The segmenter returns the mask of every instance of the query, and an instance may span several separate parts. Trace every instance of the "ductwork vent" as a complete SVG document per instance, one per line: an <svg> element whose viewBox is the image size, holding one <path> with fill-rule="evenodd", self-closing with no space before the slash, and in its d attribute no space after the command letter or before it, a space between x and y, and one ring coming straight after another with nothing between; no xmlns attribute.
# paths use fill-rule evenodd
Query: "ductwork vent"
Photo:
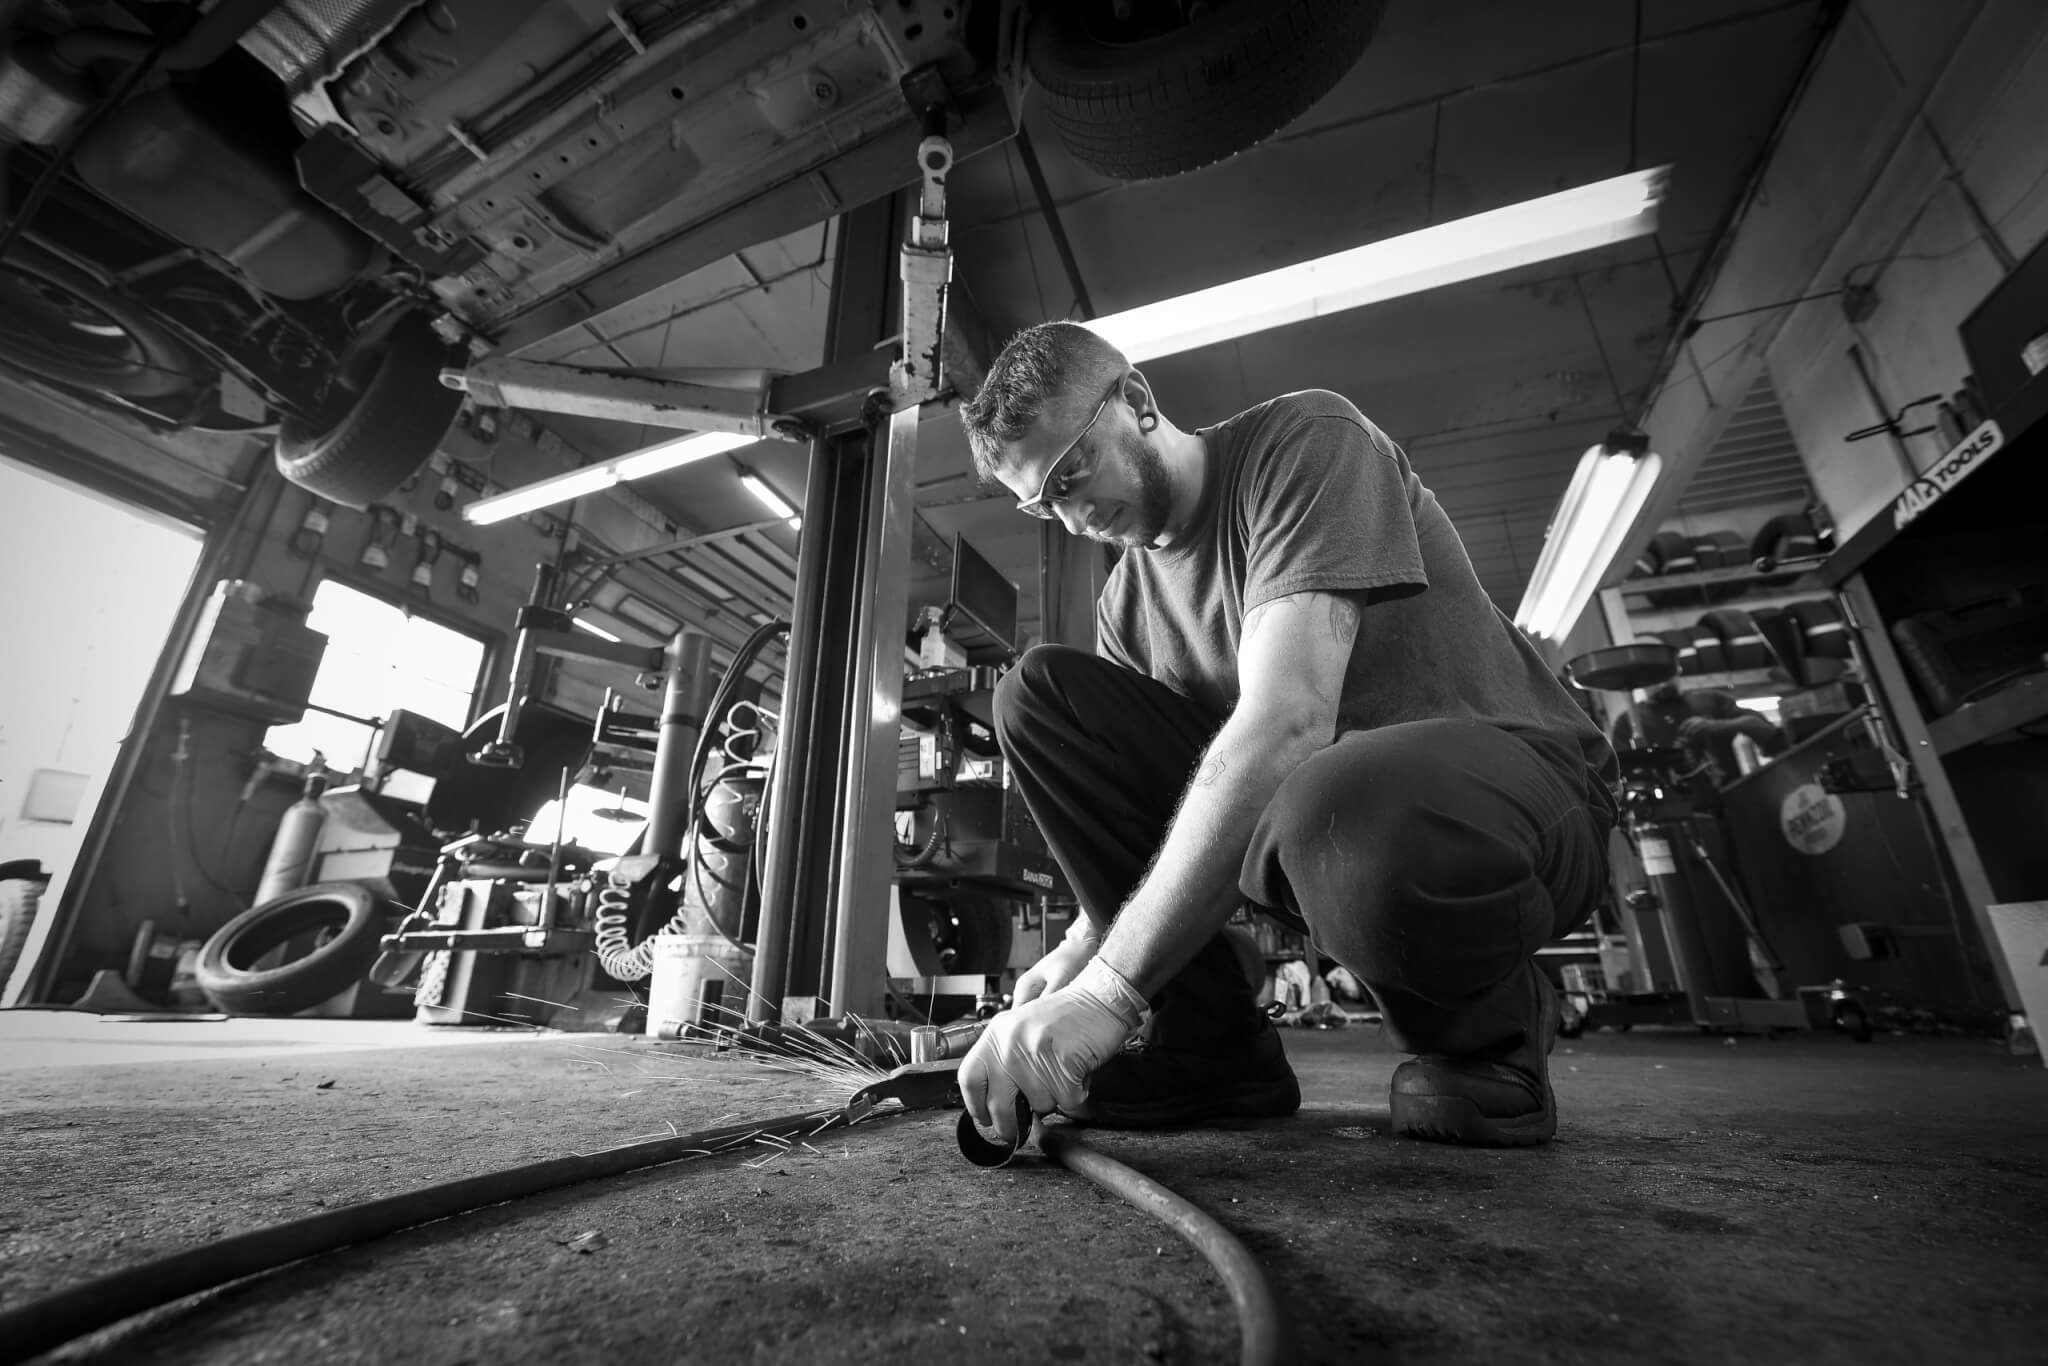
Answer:
<svg viewBox="0 0 2048 1366"><path fill-rule="evenodd" d="M1804 501L1811 496L1811 481L1767 372L1747 391L1713 448L1697 468L1673 514L1681 523L1736 509Z"/></svg>

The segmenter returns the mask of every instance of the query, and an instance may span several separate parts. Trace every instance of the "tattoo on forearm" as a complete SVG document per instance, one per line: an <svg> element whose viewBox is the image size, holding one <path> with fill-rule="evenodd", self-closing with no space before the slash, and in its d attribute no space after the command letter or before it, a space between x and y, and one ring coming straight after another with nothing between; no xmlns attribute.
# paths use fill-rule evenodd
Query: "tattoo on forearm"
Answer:
<svg viewBox="0 0 2048 1366"><path fill-rule="evenodd" d="M1221 780L1226 770L1226 766L1221 756L1212 756L1203 764L1194 781L1194 786L1204 788L1211 787Z"/></svg>

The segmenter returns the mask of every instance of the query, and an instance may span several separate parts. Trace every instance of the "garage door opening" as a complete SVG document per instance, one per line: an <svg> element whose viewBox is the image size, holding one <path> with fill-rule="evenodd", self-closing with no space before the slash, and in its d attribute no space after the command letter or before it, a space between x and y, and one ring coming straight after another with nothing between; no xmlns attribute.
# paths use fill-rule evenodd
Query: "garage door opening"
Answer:
<svg viewBox="0 0 2048 1366"><path fill-rule="evenodd" d="M52 878L40 901L58 906L117 757L194 575L203 542L196 528L111 500L0 457L0 506L7 509L7 533L0 537L0 637L9 663L0 672L0 864L35 859ZM11 955L16 969L27 969L25 925ZM0 963L0 999L7 999L9 964Z"/></svg>

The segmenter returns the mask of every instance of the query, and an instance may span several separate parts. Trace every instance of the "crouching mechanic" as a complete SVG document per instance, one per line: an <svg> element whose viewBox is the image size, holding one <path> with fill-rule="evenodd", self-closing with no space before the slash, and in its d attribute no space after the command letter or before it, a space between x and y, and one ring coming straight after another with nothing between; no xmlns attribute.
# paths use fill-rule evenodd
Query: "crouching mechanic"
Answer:
<svg viewBox="0 0 2048 1366"><path fill-rule="evenodd" d="M975 1121L1014 1140L1015 1099L1104 1127L1155 1127L1294 1113L1301 1095L1277 1034L1221 928L1247 900L1352 970L1382 1009L1387 1037L1416 1056L1394 1072L1391 1106L1396 1133L1449 1142L1520 1146L1548 1140L1556 1124L1546 1058L1557 1024L1557 999L1532 954L1588 918L1605 884L1614 763L1608 743L1479 585L1457 533L1398 447L1340 395L1314 390L1282 395L1208 428L1184 432L1166 419L1145 377L1101 337L1073 323L1044 323L1017 335L962 413L979 471L1018 495L1021 510L1123 551L1097 606L1098 655L1054 645L1030 649L996 688L997 734L1011 774L1083 908L1073 934L1021 979L1014 1008L997 1016L961 1066L960 1085ZM1145 1044L1125 1046L1150 1021Z"/></svg>

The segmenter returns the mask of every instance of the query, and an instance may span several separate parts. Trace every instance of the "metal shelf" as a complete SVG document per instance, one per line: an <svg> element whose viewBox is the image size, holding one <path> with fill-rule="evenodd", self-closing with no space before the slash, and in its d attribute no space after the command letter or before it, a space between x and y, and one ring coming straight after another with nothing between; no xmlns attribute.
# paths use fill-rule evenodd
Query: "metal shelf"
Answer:
<svg viewBox="0 0 2048 1366"><path fill-rule="evenodd" d="M1789 594L1825 592L1826 588L1815 572L1823 561L1821 557L1804 557L1783 562L1766 573L1747 565L1669 575L1654 575L1625 579L1613 586L1621 592L1631 595L1658 594L1690 588L1749 584L1767 580L1789 580L1783 583L1772 582L1762 591Z"/></svg>
<svg viewBox="0 0 2048 1366"><path fill-rule="evenodd" d="M2022 678L1979 700L1969 703L1949 715L1928 719L1926 729L1932 746L1938 754L1949 754L2010 731L2048 715L2048 673L2035 673Z"/></svg>
<svg viewBox="0 0 2048 1366"><path fill-rule="evenodd" d="M1790 688L1797 686L1785 672L1774 667L1756 669L1679 674L1676 680L1682 692L1711 688L1733 691L1741 688L1763 686Z"/></svg>

